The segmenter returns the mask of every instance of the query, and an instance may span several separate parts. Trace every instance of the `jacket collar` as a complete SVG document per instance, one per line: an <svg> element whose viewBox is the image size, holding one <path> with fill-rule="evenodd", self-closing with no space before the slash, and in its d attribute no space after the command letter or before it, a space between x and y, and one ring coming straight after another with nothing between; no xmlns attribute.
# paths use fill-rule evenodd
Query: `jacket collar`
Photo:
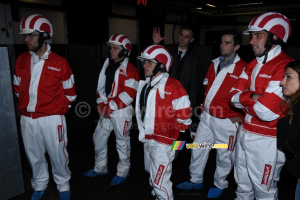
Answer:
<svg viewBox="0 0 300 200"><path fill-rule="evenodd" d="M276 45L273 49L268 52L267 62L271 60L275 57L279 55L281 52L281 47L280 45ZM262 63L264 60L265 56L260 56L262 57L256 57L257 62L261 64L262 64Z"/></svg>
<svg viewBox="0 0 300 200"><path fill-rule="evenodd" d="M242 60L241 59L237 53L235 57L235 58L232 64L231 64L227 66L224 67L227 68L227 72L231 74L231 72L232 74L235 67L235 65L238 61ZM213 65L217 66L220 62L220 58L222 57L219 57L211 61L215 64Z"/></svg>
<svg viewBox="0 0 300 200"><path fill-rule="evenodd" d="M47 60L51 51L51 47L47 42L47 49L43 56L42 55L41 60ZM33 51L29 51L32 56L37 59L38 59L38 57Z"/></svg>
<svg viewBox="0 0 300 200"><path fill-rule="evenodd" d="M161 74L153 80L151 81L151 85L153 85L153 88L157 88L159 92L160 97L163 99L165 99L165 94L164 96L165 89L165 85L167 80L169 76L170 75L166 72L165 72ZM149 84L150 80L150 77L146 78L146 84Z"/></svg>
<svg viewBox="0 0 300 200"><path fill-rule="evenodd" d="M125 76L127 76L126 69L128 68L126 68L129 61L128 57L125 57L123 61L122 61L120 65L117 69L118 70L122 69L124 73ZM106 58L104 65L105 70L109 65L109 58Z"/></svg>

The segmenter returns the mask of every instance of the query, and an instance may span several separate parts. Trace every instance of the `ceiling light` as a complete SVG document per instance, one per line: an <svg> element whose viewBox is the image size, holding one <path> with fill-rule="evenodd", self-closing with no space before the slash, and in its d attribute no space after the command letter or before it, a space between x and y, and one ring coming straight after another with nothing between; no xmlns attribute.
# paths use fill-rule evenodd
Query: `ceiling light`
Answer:
<svg viewBox="0 0 300 200"><path fill-rule="evenodd" d="M210 4L206 4L207 6L212 7L217 7L214 5Z"/></svg>
<svg viewBox="0 0 300 200"><path fill-rule="evenodd" d="M200 10L203 8L199 7L195 9Z"/></svg>
<svg viewBox="0 0 300 200"><path fill-rule="evenodd" d="M232 7L237 6L250 6L263 4L263 2L256 2L258 3L253 3L243 4L231 5L227 5Z"/></svg>

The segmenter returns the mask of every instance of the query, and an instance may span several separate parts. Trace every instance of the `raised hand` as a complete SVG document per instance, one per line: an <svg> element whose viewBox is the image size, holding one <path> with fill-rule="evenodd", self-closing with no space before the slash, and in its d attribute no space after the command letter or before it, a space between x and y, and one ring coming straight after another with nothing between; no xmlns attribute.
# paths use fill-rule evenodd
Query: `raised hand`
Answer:
<svg viewBox="0 0 300 200"><path fill-rule="evenodd" d="M160 27L156 27L153 29L153 33L152 36L153 42L154 44L158 44L167 37L161 37L160 31Z"/></svg>

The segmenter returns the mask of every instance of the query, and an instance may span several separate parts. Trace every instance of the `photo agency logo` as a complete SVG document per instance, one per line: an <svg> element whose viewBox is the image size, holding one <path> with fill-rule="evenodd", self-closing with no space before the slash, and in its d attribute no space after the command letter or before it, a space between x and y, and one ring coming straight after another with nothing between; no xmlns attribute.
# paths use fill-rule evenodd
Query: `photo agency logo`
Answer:
<svg viewBox="0 0 300 200"><path fill-rule="evenodd" d="M91 108L89 104L86 102L80 102L76 104L75 108L75 112L78 117L83 118L87 117L89 116L91 112Z"/></svg>

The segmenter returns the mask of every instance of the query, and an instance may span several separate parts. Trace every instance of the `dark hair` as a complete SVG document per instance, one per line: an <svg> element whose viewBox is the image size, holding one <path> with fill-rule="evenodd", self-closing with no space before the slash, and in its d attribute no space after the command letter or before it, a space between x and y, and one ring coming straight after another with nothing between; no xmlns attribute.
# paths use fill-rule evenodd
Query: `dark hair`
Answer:
<svg viewBox="0 0 300 200"><path fill-rule="evenodd" d="M229 29L224 31L223 31L221 36L227 35L231 35L233 36L234 46L239 45L241 45L242 41L242 37L241 33L233 29Z"/></svg>
<svg viewBox="0 0 300 200"><path fill-rule="evenodd" d="M299 101L300 97L300 88L298 88L298 90L293 94L289 96L285 96L283 102L282 100L281 109L286 115L286 116L290 117L290 118L289 122L291 123L293 116L293 108L295 104ZM298 73L299 80L300 82L300 60L296 60L289 62L286 66L285 70L287 70L289 68L293 69L294 70Z"/></svg>
<svg viewBox="0 0 300 200"><path fill-rule="evenodd" d="M192 36L194 39L195 35L195 27L189 24L183 24L182 26L181 24L180 33L182 30L183 29L187 30L192 31Z"/></svg>

